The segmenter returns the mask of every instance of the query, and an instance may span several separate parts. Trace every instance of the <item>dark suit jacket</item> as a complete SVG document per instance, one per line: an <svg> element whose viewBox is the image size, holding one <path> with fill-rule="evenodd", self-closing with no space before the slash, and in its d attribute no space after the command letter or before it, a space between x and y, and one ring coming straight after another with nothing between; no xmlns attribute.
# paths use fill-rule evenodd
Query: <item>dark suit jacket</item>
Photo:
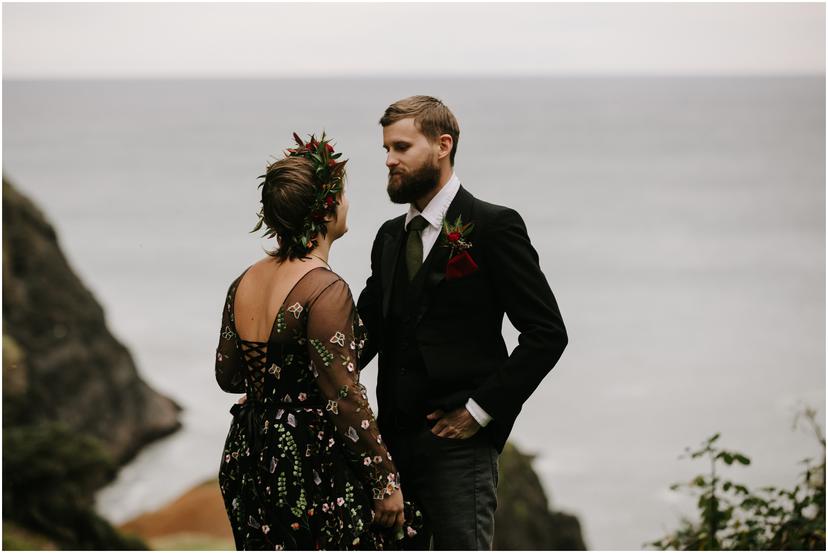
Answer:
<svg viewBox="0 0 828 553"><path fill-rule="evenodd" d="M431 407L451 410L464 405L471 396L493 419L484 429L498 450L502 450L521 407L558 360L567 344L568 338L555 298L539 266L537 253L531 244L523 220L515 210L478 200L461 186L447 212L446 221L454 222L460 214L464 223L474 223L474 230L467 236L473 247L468 251L479 267L478 271L458 279L445 280L445 271L451 249L440 245L442 237L435 244L422 266L428 270L418 294L414 316L416 338L426 367ZM394 399L388 376L394 369L388 366L391 341L385 334L394 269L406 235L403 215L386 222L381 226L372 247L370 276L358 300L358 309L368 332L368 342L361 362L364 366L379 352L379 371L377 389L380 427L386 430ZM520 334L519 344L509 356L501 333L504 312Z"/></svg>

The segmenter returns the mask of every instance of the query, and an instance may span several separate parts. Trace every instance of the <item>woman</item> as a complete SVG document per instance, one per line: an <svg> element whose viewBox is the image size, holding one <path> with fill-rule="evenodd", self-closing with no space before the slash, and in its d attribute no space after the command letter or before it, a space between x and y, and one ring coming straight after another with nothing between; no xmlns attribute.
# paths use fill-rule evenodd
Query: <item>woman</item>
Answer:
<svg viewBox="0 0 828 553"><path fill-rule="evenodd" d="M218 386L229 393L246 393L246 399L231 408L234 417L226 441L218 479L238 549L383 549L399 547L421 525L421 514L404 502L398 473L379 433L363 387L359 382L359 356L364 344L364 332L347 285L327 264L331 244L345 233L348 203L343 190L344 165L324 135L305 144L294 132L297 148L289 149L285 158L270 165L263 176L260 220L253 232L265 225L267 237L278 237L278 249L245 270L228 288L215 367Z"/></svg>

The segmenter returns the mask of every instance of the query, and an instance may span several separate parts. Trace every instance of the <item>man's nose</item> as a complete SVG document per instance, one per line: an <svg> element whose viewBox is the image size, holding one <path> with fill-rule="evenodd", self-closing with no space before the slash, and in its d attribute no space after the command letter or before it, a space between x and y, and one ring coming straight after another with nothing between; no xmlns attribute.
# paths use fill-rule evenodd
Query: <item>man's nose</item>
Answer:
<svg viewBox="0 0 828 553"><path fill-rule="evenodd" d="M397 166L399 162L398 161L390 152L387 156L386 161L386 165L389 169L390 168Z"/></svg>

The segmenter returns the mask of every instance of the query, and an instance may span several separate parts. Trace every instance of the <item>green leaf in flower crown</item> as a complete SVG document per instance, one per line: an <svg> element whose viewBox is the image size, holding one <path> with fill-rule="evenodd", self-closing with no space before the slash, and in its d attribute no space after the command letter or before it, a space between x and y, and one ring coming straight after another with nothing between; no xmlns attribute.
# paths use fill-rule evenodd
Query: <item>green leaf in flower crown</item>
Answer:
<svg viewBox="0 0 828 553"><path fill-rule="evenodd" d="M256 225L250 232L251 233L258 231L262 226L263 222L263 220L261 217Z"/></svg>

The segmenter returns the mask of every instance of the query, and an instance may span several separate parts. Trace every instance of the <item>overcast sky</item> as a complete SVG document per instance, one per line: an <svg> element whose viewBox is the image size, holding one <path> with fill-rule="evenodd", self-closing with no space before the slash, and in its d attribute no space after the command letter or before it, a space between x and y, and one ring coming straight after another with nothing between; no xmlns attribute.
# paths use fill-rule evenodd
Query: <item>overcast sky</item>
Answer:
<svg viewBox="0 0 828 553"><path fill-rule="evenodd" d="M825 70L825 6L818 4L300 4L3 4L3 74L4 78L95 77L248 77L366 75L394 76L435 75L686 74L821 73Z"/></svg>

